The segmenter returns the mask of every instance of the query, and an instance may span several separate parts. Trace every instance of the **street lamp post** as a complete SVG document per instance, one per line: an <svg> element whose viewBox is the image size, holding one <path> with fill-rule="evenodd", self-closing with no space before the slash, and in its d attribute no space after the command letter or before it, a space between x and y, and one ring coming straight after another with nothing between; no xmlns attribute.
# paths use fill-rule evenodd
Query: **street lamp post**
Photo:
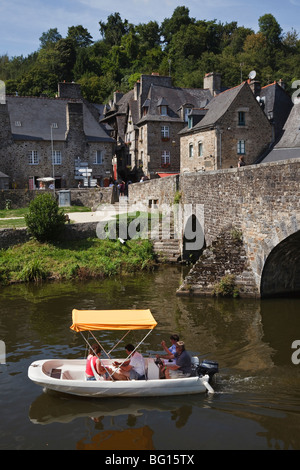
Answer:
<svg viewBox="0 0 300 470"><path fill-rule="evenodd" d="M54 158L53 140L53 125L52 123L50 127L51 133L51 155L52 161L53 185L53 194L55 198L55 175Z"/></svg>

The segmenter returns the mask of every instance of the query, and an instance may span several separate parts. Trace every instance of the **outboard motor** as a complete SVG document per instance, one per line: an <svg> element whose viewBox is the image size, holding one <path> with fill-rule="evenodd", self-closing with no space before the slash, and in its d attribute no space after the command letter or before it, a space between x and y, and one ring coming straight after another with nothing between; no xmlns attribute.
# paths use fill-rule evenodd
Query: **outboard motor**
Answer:
<svg viewBox="0 0 300 470"><path fill-rule="evenodd" d="M203 376L207 374L209 377L210 382L214 374L218 373L219 369L219 366L217 362L216 361L208 360L203 360L197 367L197 372L199 376Z"/></svg>

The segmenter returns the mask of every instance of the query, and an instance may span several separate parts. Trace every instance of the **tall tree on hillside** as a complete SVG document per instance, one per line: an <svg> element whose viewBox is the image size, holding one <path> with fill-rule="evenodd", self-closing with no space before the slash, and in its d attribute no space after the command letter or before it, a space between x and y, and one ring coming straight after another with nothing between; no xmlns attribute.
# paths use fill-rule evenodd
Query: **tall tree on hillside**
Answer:
<svg viewBox="0 0 300 470"><path fill-rule="evenodd" d="M120 45L122 37L128 33L131 27L126 19L123 21L119 13L117 11L116 13L109 15L106 22L99 21L100 28L100 32L105 42L111 46Z"/></svg>
<svg viewBox="0 0 300 470"><path fill-rule="evenodd" d="M266 14L262 16L258 19L259 26L259 30L265 37L267 41L267 44L273 48L280 48L282 41L282 29L279 24L275 18L272 14Z"/></svg>
<svg viewBox="0 0 300 470"><path fill-rule="evenodd" d="M189 8L182 6L178 6L174 11L171 18L167 18L162 22L161 27L161 35L163 36L165 45L166 47L170 44L173 34L179 31L181 27L186 27L191 24L195 22L195 18L190 18L189 13Z"/></svg>
<svg viewBox="0 0 300 470"><path fill-rule="evenodd" d="M76 48L85 48L93 44L93 39L88 30L81 25L77 25L79 26L73 26L68 28L68 33L66 39L71 39L74 41Z"/></svg>
<svg viewBox="0 0 300 470"><path fill-rule="evenodd" d="M45 48L52 47L62 38L61 34L58 32L57 28L52 28L42 34L42 36L38 39L40 40L41 48Z"/></svg>

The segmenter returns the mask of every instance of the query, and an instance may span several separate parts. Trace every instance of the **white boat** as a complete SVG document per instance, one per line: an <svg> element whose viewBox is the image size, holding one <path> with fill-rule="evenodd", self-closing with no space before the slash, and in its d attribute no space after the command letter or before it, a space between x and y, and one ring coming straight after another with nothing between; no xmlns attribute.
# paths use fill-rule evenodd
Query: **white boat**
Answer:
<svg viewBox="0 0 300 470"><path fill-rule="evenodd" d="M111 380L105 380L94 371L96 380L92 381L88 380L85 373L86 365L86 359L48 359L35 361L28 368L28 378L44 388L73 395L89 397L99 397L164 396L207 393L215 393L209 381L217 370L217 363L210 361L204 361L197 367L198 358L193 358L195 369L193 376L170 379L159 379L159 369L155 358L145 358L145 380L113 380L113 374L116 369L113 364L116 359L111 357L111 353L120 342L119 340L111 351L106 352L102 345L98 343L108 358L101 358L102 365L106 368L110 368L114 371L109 373ZM80 332L89 346L89 340L83 334L87 332L97 341L92 331L115 330L124 330L128 332L122 338L123 340L129 331L142 329L149 330L143 339L127 358L121 359L117 358L119 363L128 359L157 325L156 321L149 310L78 310L74 309L72 313L73 321L70 329Z"/></svg>

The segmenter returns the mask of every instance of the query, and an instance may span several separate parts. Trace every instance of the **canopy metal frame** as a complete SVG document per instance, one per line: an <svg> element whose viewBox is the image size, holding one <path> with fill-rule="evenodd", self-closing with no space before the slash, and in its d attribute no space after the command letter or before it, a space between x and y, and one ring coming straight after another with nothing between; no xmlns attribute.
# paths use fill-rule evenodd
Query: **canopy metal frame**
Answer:
<svg viewBox="0 0 300 470"><path fill-rule="evenodd" d="M109 359L112 359L111 354L111 353L123 340L128 334L128 333L133 330L128 330L119 341L115 344L111 350L107 352L105 349L92 332L92 331L89 330L88 332L106 355ZM111 375L109 371L108 371L104 364L102 364L102 365L110 377L112 378L113 376L117 371L125 362L129 360L134 353L150 334L153 330L154 329L150 329L147 333L130 354L123 361L118 367ZM80 331L80 333L86 343L89 347L91 349L93 348L92 347L88 339L84 335L82 331Z"/></svg>

